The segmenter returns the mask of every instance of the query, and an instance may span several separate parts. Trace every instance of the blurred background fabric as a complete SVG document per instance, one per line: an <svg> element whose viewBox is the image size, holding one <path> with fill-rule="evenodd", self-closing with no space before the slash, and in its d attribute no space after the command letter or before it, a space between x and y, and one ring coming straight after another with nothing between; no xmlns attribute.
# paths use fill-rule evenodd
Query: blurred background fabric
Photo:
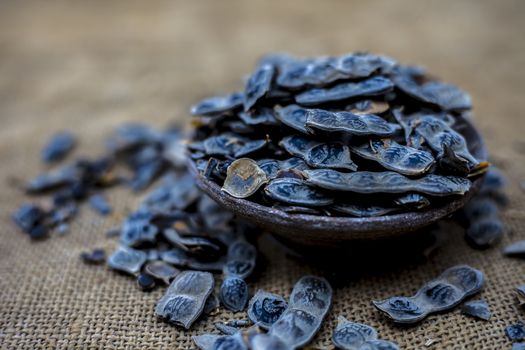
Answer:
<svg viewBox="0 0 525 350"><path fill-rule="evenodd" d="M377 327L381 338L395 341L404 349L422 349L432 339L429 349L496 349L511 348L503 329L524 316L514 299L513 288L525 282L525 262L501 257L501 245L525 238L525 195L518 184L525 179L525 39L525 1L463 1L364 1L231 1L87 1L0 1L0 345L4 349L99 349L161 349L192 348L191 335L213 330L212 322L246 316L226 311L197 323L189 333L156 320L153 309L163 290L145 294L136 289L133 280L102 267L84 266L78 258L80 252L97 247L112 249L118 242L105 236L105 231L119 222L141 199L123 188L111 192L109 199L118 214L103 220L84 208L68 235L34 243L16 230L9 217L16 206L26 201L18 185L45 168L39 162L39 148L56 130L72 130L80 139L76 155L96 155L102 150L104 137L116 126L126 121L142 121L157 126L189 122L189 107L203 97L225 93L242 87L242 78L253 69L258 58L265 53L284 51L299 55L336 55L356 50L387 54L402 62L425 65L429 72L472 93L475 121L485 138L493 161L509 179L510 204L504 214L507 232L500 246L484 251L474 250L465 243L462 230L453 225L442 248L426 262L390 272L365 276L336 287L333 307L313 345L328 348L338 314ZM458 311L433 316L413 327L396 327L372 308L370 301L396 294L409 295L446 268L457 263L467 263L486 272L487 284L480 296L488 301L494 314L488 323L468 318ZM260 277L250 285L254 292L258 287L288 296L294 282L305 273L327 273L311 265L288 259L283 252L267 247L263 251L268 263ZM346 266L350 271L360 266Z"/></svg>

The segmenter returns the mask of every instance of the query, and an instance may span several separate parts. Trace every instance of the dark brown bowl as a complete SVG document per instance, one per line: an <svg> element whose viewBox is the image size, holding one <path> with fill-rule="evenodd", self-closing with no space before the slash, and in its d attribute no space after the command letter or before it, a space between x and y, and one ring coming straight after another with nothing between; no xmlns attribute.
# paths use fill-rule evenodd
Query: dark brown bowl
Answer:
<svg viewBox="0 0 525 350"><path fill-rule="evenodd" d="M281 240L292 244L307 245L336 246L349 241L390 238L412 232L434 223L460 209L479 190L483 175L474 180L470 191L462 196L456 196L448 203L426 210L374 217L360 218L350 217L320 216L301 214L291 214L244 199L235 198L222 191L220 186L199 174L193 161L189 158L189 168L195 177L197 186L223 207L233 212L240 217L257 225L271 233ZM463 127L461 131L471 148L471 152L479 159L487 159L487 153L481 136L469 120L464 119Z"/></svg>

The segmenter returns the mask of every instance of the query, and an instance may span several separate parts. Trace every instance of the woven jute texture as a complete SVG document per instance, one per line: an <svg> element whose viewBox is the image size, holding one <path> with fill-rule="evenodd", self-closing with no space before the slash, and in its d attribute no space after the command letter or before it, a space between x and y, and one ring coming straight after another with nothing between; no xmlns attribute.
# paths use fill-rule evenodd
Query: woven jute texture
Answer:
<svg viewBox="0 0 525 350"><path fill-rule="evenodd" d="M99 155L104 137L117 125L125 121L144 121L157 126L188 121L188 107L202 97L241 88L241 77L251 70L260 54L272 51L289 51L300 55L337 54L361 49L388 54L403 62L424 64L434 74L459 85L473 94L475 122L485 136L494 163L508 176L510 203L503 216L507 231L500 245L480 252L466 245L461 228L448 223L443 246L427 260L390 269L392 261L376 256L386 269L335 282L334 305L313 344L327 348L338 315L377 327L381 338L395 341L404 349L424 349L429 338L435 341L429 349L510 349L503 328L525 316L514 299L513 288L525 282L525 261L502 257L501 246L515 240L525 239L525 196L518 183L525 179L525 99L523 95L525 78L525 2L521 1L195 1L91 1L60 2L36 1L0 1L0 349L163 349L192 348L191 335L213 331L212 322L246 317L226 311L195 324L189 333L155 320L154 307L164 290L143 293L136 289L133 279L112 272L105 267L86 266L79 261L80 252L98 247L112 250L118 243L103 233L120 221L141 199L124 188L111 191L109 199L116 213L105 220L84 207L67 235L35 243L16 230L9 218L13 209L26 200L20 189L20 180L26 180L44 169L38 158L40 145L55 131L68 128L80 136L77 155ZM372 307L370 301L394 295L411 295L425 282L448 267L463 262L486 273L486 286L478 296L487 300L494 314L488 323L463 316L458 309L430 317L416 326L401 328L390 323ZM292 259L265 239L261 248L267 264L250 284L253 291L260 288L288 296L295 281L304 274L323 274L334 280L334 274L307 262ZM364 267L341 258L338 264L351 273Z"/></svg>

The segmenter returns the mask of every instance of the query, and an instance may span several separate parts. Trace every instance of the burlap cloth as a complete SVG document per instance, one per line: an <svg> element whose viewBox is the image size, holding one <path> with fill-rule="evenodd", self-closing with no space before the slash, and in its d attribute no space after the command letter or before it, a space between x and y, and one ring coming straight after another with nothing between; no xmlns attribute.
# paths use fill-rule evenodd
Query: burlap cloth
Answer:
<svg viewBox="0 0 525 350"><path fill-rule="evenodd" d="M464 241L461 229L449 230L445 245L427 261L390 272L369 275L344 283L335 290L334 305L314 344L327 347L338 314L377 327L382 338L396 341L404 349L422 349L429 338L436 341L430 349L510 349L503 328L525 316L516 305L512 288L525 282L525 261L501 257L501 246L517 239L525 239L524 194L518 183L525 178L524 99L525 65L525 1L434 1L303 1L299 2L209 1L168 2L92 1L55 3L36 0L32 2L0 2L0 347L4 349L43 349L54 348L161 349L192 348L191 335L213 330L212 322L245 316L225 312L198 323L187 333L156 320L152 309L164 290L159 289L149 294L136 290L133 280L102 267L86 266L79 261L81 251L98 247L112 250L117 242L104 236L105 230L117 223L139 200L124 188L111 192L110 200L117 214L104 220L84 207L68 235L32 243L11 224L9 217L14 207L26 200L19 190L17 179L26 179L44 169L37 158L41 144L56 129L71 129L81 137L77 154L98 154L104 136L122 121L146 121L159 126L187 119L189 106L202 97L240 87L240 78L252 68L257 57L268 51L291 51L298 54L333 54L365 49L389 54L404 62L418 62L427 66L431 72L472 92L477 124L485 136L494 161L509 178L510 204L503 217L508 231L500 245L485 251L472 250ZM480 296L488 301L494 314L488 323L463 316L458 309L428 318L413 328L399 328L386 321L370 304L371 299L411 294L425 281L451 265L466 263L485 271L487 283ZM283 252L265 244L263 251L269 263L252 286L288 296L293 283L305 273L324 273L313 266L287 258Z"/></svg>

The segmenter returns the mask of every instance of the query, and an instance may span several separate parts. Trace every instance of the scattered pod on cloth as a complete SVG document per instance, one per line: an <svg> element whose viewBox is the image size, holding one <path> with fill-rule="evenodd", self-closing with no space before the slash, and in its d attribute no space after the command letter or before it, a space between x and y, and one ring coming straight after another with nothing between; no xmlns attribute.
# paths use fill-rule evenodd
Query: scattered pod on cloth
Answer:
<svg viewBox="0 0 525 350"><path fill-rule="evenodd" d="M81 260L86 263L89 264L101 264L105 262L106 260L106 254L104 250L102 249L95 249L89 252L82 252L80 255Z"/></svg>
<svg viewBox="0 0 525 350"><path fill-rule="evenodd" d="M107 200L106 197L100 194L95 194L89 197L89 203L92 209L94 210L101 215L106 216L112 213L112 209Z"/></svg>
<svg viewBox="0 0 525 350"><path fill-rule="evenodd" d="M272 82L275 72L275 67L270 64L263 64L257 68L253 74L248 78L245 88L245 95L243 103L245 112L249 111L254 105L270 91L271 86Z"/></svg>
<svg viewBox="0 0 525 350"><path fill-rule="evenodd" d="M444 272L436 279L431 281L426 284L412 297L392 297L388 299L379 301L373 301L373 305L396 323L415 323L424 319L428 314L448 310L459 304L464 298L473 294L479 291L483 285L484 279L482 272L465 265L459 265L448 269Z"/></svg>
<svg viewBox="0 0 525 350"><path fill-rule="evenodd" d="M504 227L501 221L497 218L493 216L489 216L475 221L471 223L466 232L467 238L477 246L481 247L485 247L490 246L497 242L502 236L504 231Z"/></svg>
<svg viewBox="0 0 525 350"><path fill-rule="evenodd" d="M242 279L249 277L255 267L257 255L257 249L252 244L241 238L240 238L229 245L226 260L227 260L223 268L223 275L235 277Z"/></svg>
<svg viewBox="0 0 525 350"><path fill-rule="evenodd" d="M333 203L333 199L323 193L308 185L304 181L293 178L276 178L278 179L271 180L269 184L265 187L264 192L267 196L275 200L289 205L310 206L326 206Z"/></svg>
<svg viewBox="0 0 525 350"><path fill-rule="evenodd" d="M340 132L352 135L360 136L371 135L385 137L393 135L399 128L397 125L389 123L384 119L378 116L372 114L362 115L358 115L348 112L334 112L318 109L311 109L307 117L306 126L307 131L313 131L318 130L328 132Z"/></svg>
<svg viewBox="0 0 525 350"><path fill-rule="evenodd" d="M228 325L224 323L217 322L215 323L214 324L215 328L225 335L232 335L240 331L239 330L239 329L235 327Z"/></svg>
<svg viewBox="0 0 525 350"><path fill-rule="evenodd" d="M220 288L219 296L222 304L229 310L236 312L243 311L248 301L249 296L249 292L248 287L246 283L243 279L236 277L231 276L227 276L224 280Z"/></svg>
<svg viewBox="0 0 525 350"><path fill-rule="evenodd" d="M322 104L329 102L345 100L356 97L379 95L386 93L392 90L394 85L393 85L392 81L387 78L379 76L376 76L360 82L354 82L342 83L329 88L321 89L314 89L308 90L295 96L296 102L301 105L308 106Z"/></svg>
<svg viewBox="0 0 525 350"><path fill-rule="evenodd" d="M435 160L431 153L425 151L402 145L390 139L384 139L382 140L372 140L358 147L352 147L353 152L362 157L377 162L385 168L409 176L419 176L428 172L434 164Z"/></svg>
<svg viewBox="0 0 525 350"><path fill-rule="evenodd" d="M159 260L154 260L149 262L145 265L144 270L145 272L155 278L162 281L167 285L169 285L171 281L181 272L179 270L167 263L163 261Z"/></svg>
<svg viewBox="0 0 525 350"><path fill-rule="evenodd" d="M207 272L191 271L187 270L180 273L171 284L165 294L158 303L155 311L156 315L167 320L172 323L183 327L188 330L192 324L202 313L207 299L213 290L214 284L213 275Z"/></svg>
<svg viewBox="0 0 525 350"><path fill-rule="evenodd" d="M220 301L216 294L212 292L208 297L206 300L203 311L203 314L206 315L212 314L217 311L220 305Z"/></svg>
<svg viewBox="0 0 525 350"><path fill-rule="evenodd" d="M375 172L361 171L350 173L344 173L329 169L303 170L303 172L306 176L306 183L325 189L337 191L347 191L361 193L397 193L414 192L423 193L435 196L444 196L458 194L464 194L471 188L471 183L467 178L452 176L445 176L430 174L417 179L411 179L397 173L389 171L385 172Z"/></svg>
<svg viewBox="0 0 525 350"><path fill-rule="evenodd" d="M259 289L256 294L252 298L249 303L248 310L248 316L253 323L265 329L268 329L276 322L287 307L287 303L285 299L279 295L267 292Z"/></svg>
<svg viewBox="0 0 525 350"><path fill-rule="evenodd" d="M107 263L109 267L113 269L128 273L134 275L138 273L147 260L147 254L142 251L123 246L119 246L112 254L109 258Z"/></svg>
<svg viewBox="0 0 525 350"><path fill-rule="evenodd" d="M471 300L466 302L462 305L461 310L464 314L483 320L488 321L491 315L489 307L486 301L482 300Z"/></svg>
<svg viewBox="0 0 525 350"><path fill-rule="evenodd" d="M164 237L171 243L175 246L193 255L198 256L207 256L205 257L215 256L219 255L222 249L218 242L206 237L196 236L181 236L175 229L170 228L163 230Z"/></svg>
<svg viewBox="0 0 525 350"><path fill-rule="evenodd" d="M503 253L508 256L515 257L525 257L525 240L521 240L523 241L518 241L513 243L509 245L504 248Z"/></svg>
<svg viewBox="0 0 525 350"><path fill-rule="evenodd" d="M41 152L41 157L44 162L49 163L57 161L63 159L74 147L76 143L76 139L72 133L65 131L54 134L50 139L43 148Z"/></svg>
<svg viewBox="0 0 525 350"><path fill-rule="evenodd" d="M364 324L354 323L349 321L342 316L338 316L338 323L332 337L332 341L337 348L344 349L359 349L361 345L370 340L376 340L378 336L376 330L372 327Z"/></svg>
<svg viewBox="0 0 525 350"><path fill-rule="evenodd" d="M173 265L180 267L192 269L202 271L211 271L215 272L222 271L224 267L225 261L222 257L217 260L209 261L200 260L193 256L188 255L187 253L179 248L175 248L165 251L161 251L160 256L161 260Z"/></svg>
<svg viewBox="0 0 525 350"><path fill-rule="evenodd" d="M218 115L224 113L232 112L237 109L241 107L245 98L244 94L239 92L235 92L229 95L209 98L203 100L196 105L191 108L191 115Z"/></svg>
<svg viewBox="0 0 525 350"><path fill-rule="evenodd" d="M266 174L257 164L254 160L247 158L242 158L231 163L227 170L227 174L222 190L234 197L239 198L246 198L252 195L264 184L268 181Z"/></svg>
<svg viewBox="0 0 525 350"><path fill-rule="evenodd" d="M521 308L522 307L525 305L525 284L519 286L515 289L517 300L518 298L518 304Z"/></svg>
<svg viewBox="0 0 525 350"><path fill-rule="evenodd" d="M151 223L152 215L149 210L140 210L128 216L121 227L120 236L120 242L124 245L135 247L139 246L145 243L155 243L159 229Z"/></svg>
<svg viewBox="0 0 525 350"><path fill-rule="evenodd" d="M505 332L508 338L513 341L525 339L525 327L524 322L520 321L515 324L509 326L505 328Z"/></svg>

